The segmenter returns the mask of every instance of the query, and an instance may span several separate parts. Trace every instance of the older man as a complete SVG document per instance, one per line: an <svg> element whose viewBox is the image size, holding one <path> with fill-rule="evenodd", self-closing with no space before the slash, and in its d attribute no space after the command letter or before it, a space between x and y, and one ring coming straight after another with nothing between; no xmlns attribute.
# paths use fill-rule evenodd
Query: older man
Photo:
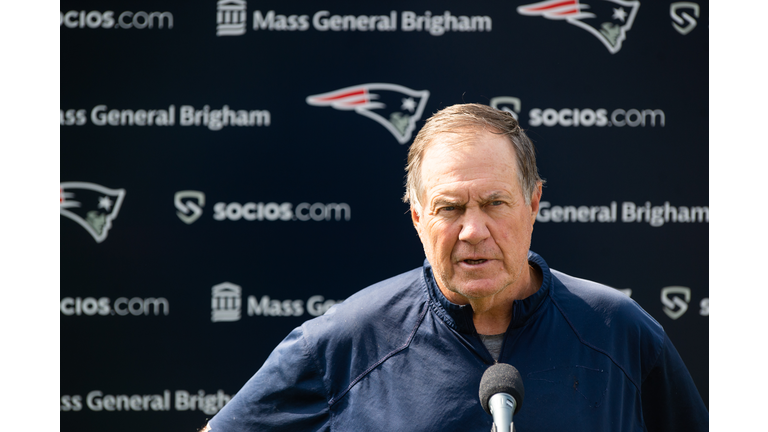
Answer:
<svg viewBox="0 0 768 432"><path fill-rule="evenodd" d="M481 105L469 104L445 108L427 121L409 151L405 201L410 202L412 220L425 249L425 265L362 290L318 318L303 323L278 346L255 375L209 424L212 431L313 430L365 431L490 430L493 423L478 401L478 386L484 371L495 362L512 363L521 373L527 394L523 408L514 418L517 431L623 431L708 430L708 413L688 372L662 328L634 302L614 289L553 271L541 257L528 250L542 192L533 145L510 114Z"/></svg>

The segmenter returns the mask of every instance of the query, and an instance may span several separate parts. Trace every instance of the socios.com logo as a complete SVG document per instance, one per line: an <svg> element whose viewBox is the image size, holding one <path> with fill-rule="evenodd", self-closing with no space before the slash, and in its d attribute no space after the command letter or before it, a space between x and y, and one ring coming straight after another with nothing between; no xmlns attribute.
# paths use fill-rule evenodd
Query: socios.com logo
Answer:
<svg viewBox="0 0 768 432"><path fill-rule="evenodd" d="M345 203L323 203L319 202L313 203L302 202L297 205L287 202L280 203L272 202L250 202L243 204L236 202L229 203L219 202L213 206L214 213L213 218L218 221L230 220L265 221L349 221L351 217L351 207Z"/></svg>
<svg viewBox="0 0 768 432"><path fill-rule="evenodd" d="M660 298L663 305L662 310L671 319L676 320L683 316L689 309L689 305L692 299L692 292L691 288L682 286L669 286L662 288ZM699 315L705 317L709 317L709 298L707 297L699 301Z"/></svg>
<svg viewBox="0 0 768 432"><path fill-rule="evenodd" d="M663 305L663 312L672 319L675 320L681 317L688 309L688 305L691 300L691 290L689 287L675 286L670 286L662 288L660 297Z"/></svg>
<svg viewBox="0 0 768 432"><path fill-rule="evenodd" d="M290 202L248 202L244 203L236 202L217 202L213 207L213 219L217 221L317 221L351 221L351 206L346 203L327 203L317 202L313 203L305 202L294 204ZM185 190L174 193L174 206L177 210L176 214L185 224L191 224L199 219L203 215L206 202L205 192L193 190Z"/></svg>
<svg viewBox="0 0 768 432"><path fill-rule="evenodd" d="M177 215L185 224L191 224L197 220L203 213L202 207L205 207L205 194L200 191L186 190L188 191L179 191L174 194L174 205L177 209Z"/></svg>
<svg viewBox="0 0 768 432"><path fill-rule="evenodd" d="M161 315L167 316L169 313L169 303L167 299L163 298L145 298L135 297L131 298L123 297L117 298L113 303L109 297L102 297L97 299L93 297L66 297L61 299L60 304L60 309L62 314L68 316L93 316L97 315L106 316L110 315L127 316L145 316L152 315L156 316Z"/></svg>
<svg viewBox="0 0 768 432"><path fill-rule="evenodd" d="M686 35L692 31L697 25L696 18L699 18L700 12L700 8L697 3L689 2L675 2L670 5L670 16L673 20L672 25L675 30L682 35ZM677 12L682 9L690 11L695 17L691 17L686 11Z"/></svg>
<svg viewBox="0 0 768 432"><path fill-rule="evenodd" d="M122 12L116 15L115 11L82 11L71 10L67 12L60 11L60 27L75 29L89 28L93 29L100 28L125 29L173 29L173 15L169 12L147 12L141 11L137 12L127 11Z"/></svg>
<svg viewBox="0 0 768 432"><path fill-rule="evenodd" d="M584 108L565 108L557 110L552 108L543 109L535 108L529 111L529 126L536 127L540 126L585 127L595 126L599 127L612 126L622 127L626 126L631 127L654 127L659 126L664 128L666 120L664 111L657 109L616 109L610 112L603 108L596 109Z"/></svg>
<svg viewBox="0 0 768 432"><path fill-rule="evenodd" d="M593 126L602 127L610 126L623 127L665 127L666 121L666 115L662 109L638 109L634 108L626 109L621 108L610 111L604 108L593 109L589 108L563 108L559 109L549 108L533 108L528 113L528 126L537 127L541 126L550 127L558 126L563 127L589 127ZM512 96L499 96L491 99L490 106L510 113L515 119L519 119L522 108L522 100Z"/></svg>

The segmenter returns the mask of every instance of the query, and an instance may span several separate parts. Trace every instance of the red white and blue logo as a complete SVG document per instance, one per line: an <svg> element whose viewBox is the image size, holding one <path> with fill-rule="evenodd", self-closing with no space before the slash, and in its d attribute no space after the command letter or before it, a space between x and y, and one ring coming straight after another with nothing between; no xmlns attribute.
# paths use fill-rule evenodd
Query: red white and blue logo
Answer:
<svg viewBox="0 0 768 432"><path fill-rule="evenodd" d="M562 20L586 30L598 38L613 55L620 50L628 32L631 28L640 5L640 1L608 0L587 0L587 2L578 0L548 0L521 6L517 8L519 14L529 16L540 16L552 20Z"/></svg>
<svg viewBox="0 0 768 432"><path fill-rule="evenodd" d="M379 123L392 133L400 144L406 144L411 138L417 121L420 120L430 93L426 90L417 91L397 84L379 83L370 83L345 88L325 93L310 96L305 99L308 104L314 106L330 106L336 109L346 111L354 111Z"/></svg>

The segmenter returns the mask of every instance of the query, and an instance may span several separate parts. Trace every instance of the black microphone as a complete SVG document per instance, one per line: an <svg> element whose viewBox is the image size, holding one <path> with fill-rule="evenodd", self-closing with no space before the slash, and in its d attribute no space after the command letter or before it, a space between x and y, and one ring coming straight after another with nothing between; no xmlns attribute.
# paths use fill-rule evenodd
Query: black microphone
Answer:
<svg viewBox="0 0 768 432"><path fill-rule="evenodd" d="M517 369L511 365L503 363L497 363L488 368L482 376L479 389L479 395L482 407L489 414L493 416L494 422L494 431L499 432L511 432L513 428L512 421L513 414L517 414L521 408L524 396L524 387L521 376Z"/></svg>

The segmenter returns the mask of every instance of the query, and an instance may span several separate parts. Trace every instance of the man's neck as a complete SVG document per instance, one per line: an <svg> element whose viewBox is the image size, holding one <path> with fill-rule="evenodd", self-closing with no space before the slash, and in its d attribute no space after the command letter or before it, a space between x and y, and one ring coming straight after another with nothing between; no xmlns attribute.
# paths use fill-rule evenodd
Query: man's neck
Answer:
<svg viewBox="0 0 768 432"><path fill-rule="evenodd" d="M543 279L540 270L529 265L528 270L524 275L524 279L520 281L516 288L509 287L496 295L491 297L480 299L468 299L473 311L473 319L475 328L477 333L485 335L495 335L505 333L512 319L514 301L526 298L537 292L541 286Z"/></svg>

